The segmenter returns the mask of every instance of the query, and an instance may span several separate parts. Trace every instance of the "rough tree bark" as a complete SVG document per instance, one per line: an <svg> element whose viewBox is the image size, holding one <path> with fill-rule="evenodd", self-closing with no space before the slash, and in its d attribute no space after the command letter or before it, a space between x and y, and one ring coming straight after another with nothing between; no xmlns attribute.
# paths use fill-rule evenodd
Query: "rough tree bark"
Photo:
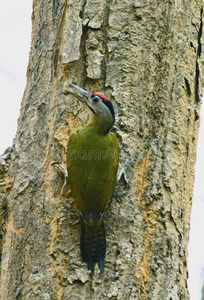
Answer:
<svg viewBox="0 0 204 300"><path fill-rule="evenodd" d="M1 158L1 193L0 214L1 234L1 279L0 294L1 299L156 299L189 299L186 283L187 275L187 250L197 136L199 121L199 108L202 89L203 35L203 2L187 0L146 1L120 0L55 0L51 1L33 0L32 39L26 86L13 148ZM84 125L87 120L87 112L73 97L64 93L68 80L90 91L101 92L112 100L117 116L114 129L120 144L120 163L124 162L126 158L135 159L128 167L129 188L123 182L117 186L112 204L104 217L107 234L107 250L104 276L96 269L92 280L89 276L86 265L81 262L79 245L80 231L78 215L73 212L73 203L69 187L62 189L63 179L52 166L52 161L60 161L66 165L66 146L69 134Z"/></svg>

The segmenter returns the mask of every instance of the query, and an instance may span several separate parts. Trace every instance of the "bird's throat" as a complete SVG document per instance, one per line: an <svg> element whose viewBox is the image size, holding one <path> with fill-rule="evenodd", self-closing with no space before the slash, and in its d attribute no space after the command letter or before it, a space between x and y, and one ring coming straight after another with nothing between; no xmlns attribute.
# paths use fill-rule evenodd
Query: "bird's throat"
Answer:
<svg viewBox="0 0 204 300"><path fill-rule="evenodd" d="M113 124L113 120L107 119L106 118L102 119L97 116L93 115L92 115L89 120L89 121L81 131L82 132L84 132L88 130L92 131L99 134L107 134L110 130Z"/></svg>

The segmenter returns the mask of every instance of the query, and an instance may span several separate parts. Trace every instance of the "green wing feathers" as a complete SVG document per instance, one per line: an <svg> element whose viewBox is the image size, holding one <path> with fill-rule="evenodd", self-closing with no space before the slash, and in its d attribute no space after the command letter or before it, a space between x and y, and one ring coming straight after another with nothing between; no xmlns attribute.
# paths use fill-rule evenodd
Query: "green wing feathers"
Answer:
<svg viewBox="0 0 204 300"><path fill-rule="evenodd" d="M80 133L71 135L68 145L67 161L68 167L69 181L71 188L73 197L78 208L83 213L91 212L98 213L104 211L107 207L115 185L118 167L118 153L119 151L118 142L115 135L112 133L105 135L94 134L93 131L91 134L87 133L86 134Z"/></svg>

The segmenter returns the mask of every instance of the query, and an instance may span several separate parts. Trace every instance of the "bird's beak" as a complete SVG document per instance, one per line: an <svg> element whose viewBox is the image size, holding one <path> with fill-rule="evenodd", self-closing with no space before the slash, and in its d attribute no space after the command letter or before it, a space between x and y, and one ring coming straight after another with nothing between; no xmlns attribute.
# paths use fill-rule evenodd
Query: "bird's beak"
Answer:
<svg viewBox="0 0 204 300"><path fill-rule="evenodd" d="M89 93L83 89L71 83L67 83L77 89L78 91L82 93L84 97L83 97L71 92L72 91L66 91L76 97L78 99L84 104L86 104L88 106L89 101L88 99L91 94L92 93Z"/></svg>

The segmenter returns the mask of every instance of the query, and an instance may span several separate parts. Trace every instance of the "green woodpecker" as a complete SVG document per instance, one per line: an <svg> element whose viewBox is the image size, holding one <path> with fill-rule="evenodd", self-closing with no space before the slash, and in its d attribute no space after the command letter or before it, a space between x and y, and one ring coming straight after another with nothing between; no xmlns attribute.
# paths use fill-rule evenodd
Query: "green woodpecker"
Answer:
<svg viewBox="0 0 204 300"><path fill-rule="evenodd" d="M108 98L100 94L89 93L77 86L70 83L70 85L82 93L82 96L69 92L77 98L85 107L89 111L90 117L88 122L83 129L78 132L71 135L68 142L67 153L67 167L70 185L73 198L81 216L81 252L82 260L88 264L88 269L93 273L95 264L98 263L100 271L103 274L104 266L104 260L106 249L106 243L105 230L103 220L103 216L105 211L109 205L116 181L118 166L119 148L117 139L114 133L110 132L115 120L114 108Z"/></svg>

